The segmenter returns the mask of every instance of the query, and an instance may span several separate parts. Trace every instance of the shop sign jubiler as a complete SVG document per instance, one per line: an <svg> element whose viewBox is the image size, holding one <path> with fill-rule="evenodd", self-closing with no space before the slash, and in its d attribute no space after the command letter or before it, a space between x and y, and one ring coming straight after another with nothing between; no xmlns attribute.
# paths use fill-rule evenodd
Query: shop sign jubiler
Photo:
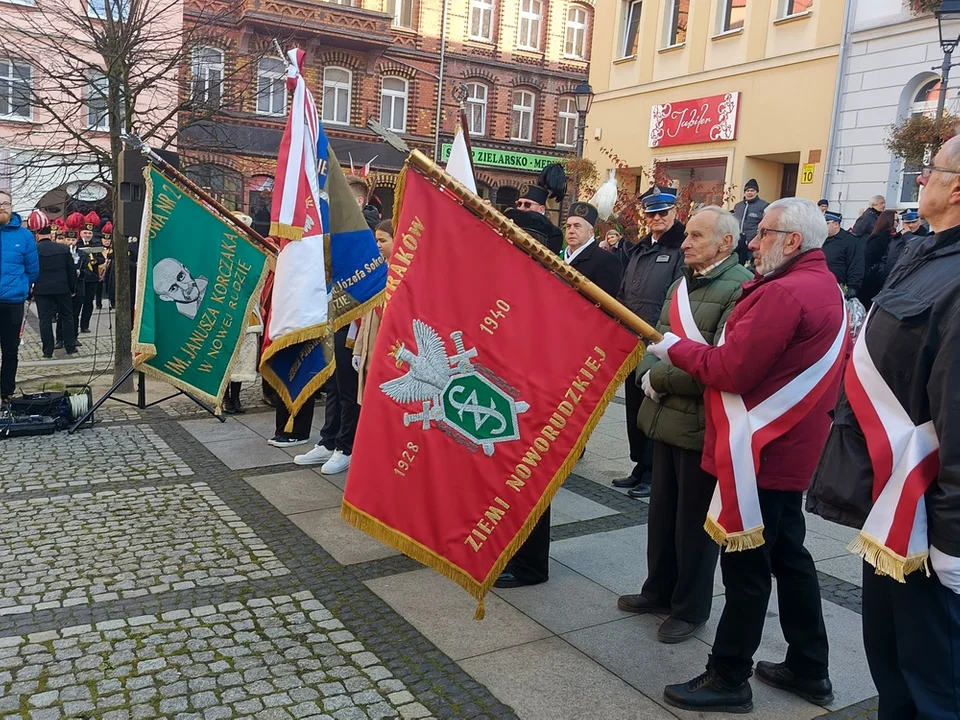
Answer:
<svg viewBox="0 0 960 720"><path fill-rule="evenodd" d="M654 105L651 109L651 120L648 146L652 148L732 140L736 139L740 92L734 92L721 95L700 98L673 103Z"/></svg>

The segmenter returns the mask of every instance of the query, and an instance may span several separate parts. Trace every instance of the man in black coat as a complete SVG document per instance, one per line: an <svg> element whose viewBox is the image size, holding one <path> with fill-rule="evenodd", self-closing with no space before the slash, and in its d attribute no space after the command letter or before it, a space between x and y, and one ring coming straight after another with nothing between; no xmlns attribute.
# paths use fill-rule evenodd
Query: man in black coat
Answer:
<svg viewBox="0 0 960 720"><path fill-rule="evenodd" d="M947 141L917 181L924 187L919 210L937 234L912 241L891 271L884 288L874 298L874 308L860 335L834 414L833 423L807 496L807 510L842 525L864 529L858 540L863 558L862 620L864 644L872 678L879 691L879 718L955 718L960 704L960 421L960 260L960 136ZM782 678L785 685L797 686L798 679Z"/></svg>
<svg viewBox="0 0 960 720"><path fill-rule="evenodd" d="M78 279L73 259L68 248L52 240L51 228L47 226L40 229L37 233L37 245L40 273L34 285L34 295L37 305L43 356L48 359L53 358L54 344L53 320L58 315L67 318L73 318L73 306L72 297L76 291ZM63 324L63 342L68 355L77 354L76 328L72 321Z"/></svg>
<svg viewBox="0 0 960 720"><path fill-rule="evenodd" d="M927 230L923 225L917 210L907 210L902 214L903 226L903 232L897 235L889 242L883 262L884 270L884 277L888 276L906 249L911 245L929 234Z"/></svg>
<svg viewBox="0 0 960 720"><path fill-rule="evenodd" d="M741 265L752 261L753 254L748 246L757 234L759 224L763 217L769 202L759 197L759 185L756 179L751 178L745 185L743 199L735 205L733 213L740 226L740 236L737 251Z"/></svg>
<svg viewBox="0 0 960 720"><path fill-rule="evenodd" d="M846 295L848 299L856 297L863 281L865 270L864 247L864 241L854 236L841 227L842 217L839 213L827 211L825 215L828 231L828 236L822 247L829 269L837 279L838 283L846 287Z"/></svg>
<svg viewBox="0 0 960 720"><path fill-rule="evenodd" d="M685 227L677 218L675 189L654 187L642 197L641 202L649 233L640 240L631 254L617 297L619 301L652 326L656 326L669 288L680 275L684 265L684 254L680 247L685 238ZM625 402L630 458L636 465L627 477L612 481L615 487L630 488L629 495L636 498L649 496L651 488L652 446L638 426L638 415L645 395L632 373L625 382Z"/></svg>
<svg viewBox="0 0 960 720"><path fill-rule="evenodd" d="M594 227L598 218L598 210L588 203L578 202L571 205L565 228L567 245L564 254L565 261L606 292L613 295L619 286L622 272L620 261L611 253L600 248L594 237ZM550 522L550 507L548 506L524 544L518 550L496 582L494 587L511 588L539 584L547 581L549 576Z"/></svg>
<svg viewBox="0 0 960 720"><path fill-rule="evenodd" d="M863 213L859 218L851 230L852 234L858 237L865 239L871 235L881 213L885 210L886 206L885 198L881 195L876 195L871 198L871 205Z"/></svg>
<svg viewBox="0 0 960 720"><path fill-rule="evenodd" d="M516 207L507 209L505 215L540 242L548 247L550 251L556 254L560 254L563 244L563 232L546 217L546 204L548 197L548 190L538 185L530 185L521 197L516 202Z"/></svg>

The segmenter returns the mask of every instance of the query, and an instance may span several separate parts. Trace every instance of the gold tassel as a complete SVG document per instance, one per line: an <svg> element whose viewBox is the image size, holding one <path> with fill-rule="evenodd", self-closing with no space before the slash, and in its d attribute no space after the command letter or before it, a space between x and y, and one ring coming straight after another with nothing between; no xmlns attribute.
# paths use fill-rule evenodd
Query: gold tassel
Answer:
<svg viewBox="0 0 960 720"><path fill-rule="evenodd" d="M397 177L395 185L392 214L393 220L394 234L397 230L397 224L400 218L405 188L406 173L408 172L408 165L406 162Z"/></svg>
<svg viewBox="0 0 960 720"><path fill-rule="evenodd" d="M301 240L303 236L303 228L289 225L277 222L271 222L269 235L274 237L292 240Z"/></svg>
<svg viewBox="0 0 960 720"><path fill-rule="evenodd" d="M928 553L926 552L904 558L883 545L880 541L861 531L855 539L849 544L848 549L851 553L858 555L875 568L876 574L888 576L901 583L905 583L905 576L918 570L922 570L929 577Z"/></svg>
<svg viewBox="0 0 960 720"><path fill-rule="evenodd" d="M765 544L763 534L764 526L760 526L750 530L733 533L728 533L715 519L708 515L704 524L704 529L711 538L727 552L739 552L758 548Z"/></svg>

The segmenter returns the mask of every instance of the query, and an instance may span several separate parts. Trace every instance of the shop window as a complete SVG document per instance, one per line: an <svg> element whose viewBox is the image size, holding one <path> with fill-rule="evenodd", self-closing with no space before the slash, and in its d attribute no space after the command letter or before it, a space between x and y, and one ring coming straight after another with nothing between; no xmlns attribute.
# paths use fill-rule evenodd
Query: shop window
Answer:
<svg viewBox="0 0 960 720"><path fill-rule="evenodd" d="M915 163L903 163L901 171L899 205L917 205L921 192L921 188L916 182L924 164L931 161L929 149L922 161ZM912 117L927 115L931 117L935 116L940 90L940 79L933 79L920 87L908 109L908 115Z"/></svg>
<svg viewBox="0 0 960 720"><path fill-rule="evenodd" d="M198 46L193 49L192 58L192 69L193 79L192 92L194 102L215 107L220 106L223 98L224 64L224 55L222 51L212 47Z"/></svg>
<svg viewBox="0 0 960 720"><path fill-rule="evenodd" d="M781 0L781 8L780 17L782 18L805 13L811 10L815 0Z"/></svg>
<svg viewBox="0 0 960 720"><path fill-rule="evenodd" d="M390 130L401 132L405 132L406 128L408 93L408 84L405 79L397 77L384 77L382 82L381 99L381 123Z"/></svg>
<svg viewBox="0 0 960 720"><path fill-rule="evenodd" d="M519 197L519 191L515 188L507 186L502 186L497 190L496 197L496 205L501 211L515 207L516 202Z"/></svg>
<svg viewBox="0 0 960 720"><path fill-rule="evenodd" d="M694 209L708 205L723 205L726 170L726 160L722 158L661 163L657 166L665 171L671 182L670 186L679 189L690 187L690 200L694 205ZM645 181L642 185L638 177L638 190L645 190L650 186Z"/></svg>
<svg viewBox="0 0 960 720"><path fill-rule="evenodd" d="M469 126L469 131L472 136L483 136L486 132L486 122L488 95L488 86L482 83L476 82L472 82L466 84L467 90L466 110Z"/></svg>
<svg viewBox="0 0 960 720"><path fill-rule="evenodd" d="M215 165L208 164L191 166L184 171L187 177L230 210L235 211L240 209L243 191L243 180L239 173L230 169Z"/></svg>
<svg viewBox="0 0 960 720"><path fill-rule="evenodd" d="M516 90L513 94L513 98L511 118L511 140L526 142L533 142L533 123L535 107L535 98L532 92L524 90Z"/></svg>
<svg viewBox="0 0 960 720"><path fill-rule="evenodd" d="M413 0L388 0L388 12L393 15L393 26L405 28L413 28Z"/></svg>
<svg viewBox="0 0 960 720"><path fill-rule="evenodd" d="M586 46L588 13L585 7L574 5L568 9L564 52L565 56L580 59L586 59Z"/></svg>
<svg viewBox="0 0 960 720"><path fill-rule="evenodd" d="M576 145L579 116L577 110L575 100L570 97L561 97L559 103L557 138L557 145L564 147L573 147Z"/></svg>
<svg viewBox="0 0 960 720"><path fill-rule="evenodd" d="M87 74L88 82L85 101L86 109L86 122L88 129L102 131L109 131L109 116L108 107L109 87L107 77L101 71L95 71Z"/></svg>
<svg viewBox="0 0 960 720"><path fill-rule="evenodd" d="M494 0L471 0L470 5L470 19L469 36L471 39L489 42L493 42L493 26Z"/></svg>
<svg viewBox="0 0 960 720"><path fill-rule="evenodd" d="M670 47L684 44L686 39L690 0L669 0L668 6L668 11L665 17L666 21L665 46Z"/></svg>
<svg viewBox="0 0 960 720"><path fill-rule="evenodd" d="M350 113L352 90L352 74L348 69L337 67L328 67L324 69L322 112L322 122L333 124L348 125L350 120Z"/></svg>
<svg viewBox="0 0 960 720"><path fill-rule="evenodd" d="M284 116L286 112L286 102L287 98L285 65L280 58L266 57L259 61L258 68L257 113L265 115Z"/></svg>
<svg viewBox="0 0 960 720"><path fill-rule="evenodd" d="M543 11L543 0L521 0L518 27L518 38L517 42L518 48L536 51L540 50L540 41Z"/></svg>
<svg viewBox="0 0 960 720"><path fill-rule="evenodd" d="M636 56L638 52L639 34L639 28L642 6L642 0L625 0L623 4L623 30L622 43L620 57L624 58L629 57Z"/></svg>
<svg viewBox="0 0 960 720"><path fill-rule="evenodd" d="M743 28L745 21L747 0L721 0L720 4L719 15L718 32L721 33L734 31Z"/></svg>

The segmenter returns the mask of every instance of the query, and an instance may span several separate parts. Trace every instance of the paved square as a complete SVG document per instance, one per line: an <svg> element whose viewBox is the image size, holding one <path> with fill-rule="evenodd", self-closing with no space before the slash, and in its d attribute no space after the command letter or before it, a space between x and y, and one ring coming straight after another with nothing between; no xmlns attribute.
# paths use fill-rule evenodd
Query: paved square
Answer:
<svg viewBox="0 0 960 720"><path fill-rule="evenodd" d="M114 720L121 718L199 718L203 720L252 716L259 718L316 717L355 720L400 717L407 719L426 717L430 714L399 681L309 591L297 594L170 611L157 616L141 616L0 639L0 712L3 716L39 720L86 717Z"/></svg>
<svg viewBox="0 0 960 720"><path fill-rule="evenodd" d="M113 481L133 481L190 476L194 473L150 427L145 425L113 425L101 426L72 435L62 432L46 437L40 443L36 437L12 438L0 442L0 494L37 490L53 490L107 483Z"/></svg>
<svg viewBox="0 0 960 720"><path fill-rule="evenodd" d="M0 615L119 599L287 574L288 570L245 523L218 498L205 482L49 497L0 502L0 599Z"/></svg>

